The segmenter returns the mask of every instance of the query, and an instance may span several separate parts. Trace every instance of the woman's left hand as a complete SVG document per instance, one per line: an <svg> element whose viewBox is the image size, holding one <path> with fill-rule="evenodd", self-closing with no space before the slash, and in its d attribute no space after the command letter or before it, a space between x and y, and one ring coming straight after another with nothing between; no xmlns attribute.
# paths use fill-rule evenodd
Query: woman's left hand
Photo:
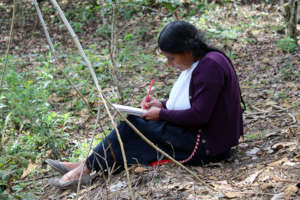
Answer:
<svg viewBox="0 0 300 200"><path fill-rule="evenodd" d="M147 120L157 120L159 119L159 115L161 108L156 107L152 107L148 110L149 111L144 114L141 116Z"/></svg>

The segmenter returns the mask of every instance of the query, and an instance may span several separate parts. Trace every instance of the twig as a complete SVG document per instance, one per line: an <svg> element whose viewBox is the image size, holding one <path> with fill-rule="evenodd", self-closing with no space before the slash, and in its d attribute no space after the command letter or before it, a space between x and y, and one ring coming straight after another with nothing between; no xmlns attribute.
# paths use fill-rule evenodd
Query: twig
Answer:
<svg viewBox="0 0 300 200"><path fill-rule="evenodd" d="M283 108L279 106L277 106L271 105L274 107L279 109L280 110L272 111L264 111L254 106L252 106L254 109L259 111L260 112L246 113L243 115L247 116L256 115L265 114L263 115L273 114L277 113L286 112L291 109L296 107L300 106L300 105L296 104L287 108Z"/></svg>
<svg viewBox="0 0 300 200"><path fill-rule="evenodd" d="M79 41L77 36L72 28L69 23L60 7L57 3L56 0L50 0L51 2L58 12L61 18L66 26L74 41L80 53L87 65L89 69L99 94L99 96L103 102L106 110L110 118L111 122L113 126L116 131L117 136L120 146L122 154L124 165L125 170L127 175L127 181L131 196L131 199L134 200L134 195L132 190L131 183L128 170L127 161L124 149L123 143L121 139L120 135L113 118L107 105L107 103L102 93L102 90L98 82L98 80L95 73L93 68L84 51Z"/></svg>
<svg viewBox="0 0 300 200"><path fill-rule="evenodd" d="M6 57L5 62L5 64L3 68L2 73L0 84L0 93L1 95L1 91L4 80L6 70L8 62L8 56L11 44L12 38L13 38L13 34L15 18L16 2L16 0L14 0L13 11L12 19L11 22L9 38L6 54L5 59Z"/></svg>
<svg viewBox="0 0 300 200"><path fill-rule="evenodd" d="M98 123L100 116L100 112L101 106L99 105L101 105L99 101L97 112L97 116L95 122L95 128L92 135L92 139L90 143L88 152L86 157L82 165L83 165L83 167L82 167L80 175L78 184L77 189L77 193L76 198L77 200L78 196L80 189L80 185L83 173L84 166L84 165L86 162L91 151L95 135L97 128Z"/></svg>
<svg viewBox="0 0 300 200"><path fill-rule="evenodd" d="M287 114L292 118L293 121L292 124L295 124L297 121L295 117L295 116L290 113Z"/></svg>
<svg viewBox="0 0 300 200"><path fill-rule="evenodd" d="M272 175L272 179L274 179L276 181L282 182L295 183L300 183L300 181L288 179L281 179L277 177L273 176Z"/></svg>
<svg viewBox="0 0 300 200"><path fill-rule="evenodd" d="M59 60L56 52L52 41L50 37L49 33L41 12L38 4L36 0L33 0L33 3L37 11L38 16L42 26L50 48L53 55L56 63L61 64L57 62L59 61ZM64 77L71 86L76 92L80 98L84 101L87 106L89 111L91 112L92 111L87 100L86 99L74 85L64 72L63 67L60 66L59 68L61 71ZM65 65L65 63L62 64Z"/></svg>
<svg viewBox="0 0 300 200"><path fill-rule="evenodd" d="M58 175L56 174L52 174L52 175L37 177L39 178L34 178L30 179L20 180L13 182L12 183L12 184L16 184L20 183L33 181L43 179L50 178Z"/></svg>
<svg viewBox="0 0 300 200"><path fill-rule="evenodd" d="M5 57L5 64L2 70L2 73L0 83L0 93L1 95L1 91L4 80L6 70L8 62L8 56L10 48L11 43L13 36L13 31L15 19L16 0L14 0L13 13L11 22L9 38L7 49ZM0 152L2 152L2 148L4 145L2 143L2 133L0 133L0 142L1 146L0 148Z"/></svg>

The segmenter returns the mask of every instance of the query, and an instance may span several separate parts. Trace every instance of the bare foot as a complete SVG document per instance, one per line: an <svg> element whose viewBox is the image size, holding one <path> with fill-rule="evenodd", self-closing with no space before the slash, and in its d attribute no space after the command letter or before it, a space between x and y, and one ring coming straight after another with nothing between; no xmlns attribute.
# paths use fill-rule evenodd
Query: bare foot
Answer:
<svg viewBox="0 0 300 200"><path fill-rule="evenodd" d="M67 173L63 176L62 177L60 180L60 182L68 182L73 180L81 178L80 177L81 172L83 169L83 173L82 176L89 174L91 171L82 163L78 165L79 166L75 168Z"/></svg>

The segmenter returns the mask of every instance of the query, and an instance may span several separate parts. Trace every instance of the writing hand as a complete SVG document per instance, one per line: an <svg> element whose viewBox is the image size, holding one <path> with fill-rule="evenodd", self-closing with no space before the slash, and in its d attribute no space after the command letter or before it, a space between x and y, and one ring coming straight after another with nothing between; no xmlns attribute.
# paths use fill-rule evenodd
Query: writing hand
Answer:
<svg viewBox="0 0 300 200"><path fill-rule="evenodd" d="M151 120L150 121L154 120L158 120L159 119L159 115L161 108L153 106L146 112L146 113L141 116L147 120Z"/></svg>
<svg viewBox="0 0 300 200"><path fill-rule="evenodd" d="M143 107L146 109L150 109L152 107L162 108L162 103L154 97L153 96L149 96L149 100L150 101L146 102L146 97L144 97L140 105L143 109Z"/></svg>

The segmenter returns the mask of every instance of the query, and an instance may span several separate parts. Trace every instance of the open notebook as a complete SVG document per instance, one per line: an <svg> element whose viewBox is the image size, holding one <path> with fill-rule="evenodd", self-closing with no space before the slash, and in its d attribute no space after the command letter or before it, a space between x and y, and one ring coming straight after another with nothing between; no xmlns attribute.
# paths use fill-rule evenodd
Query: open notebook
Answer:
<svg viewBox="0 0 300 200"><path fill-rule="evenodd" d="M148 111L146 110L144 110L140 108L138 108L127 106L117 104L113 104L113 106L121 112L125 112L125 113L133 115L140 116Z"/></svg>

